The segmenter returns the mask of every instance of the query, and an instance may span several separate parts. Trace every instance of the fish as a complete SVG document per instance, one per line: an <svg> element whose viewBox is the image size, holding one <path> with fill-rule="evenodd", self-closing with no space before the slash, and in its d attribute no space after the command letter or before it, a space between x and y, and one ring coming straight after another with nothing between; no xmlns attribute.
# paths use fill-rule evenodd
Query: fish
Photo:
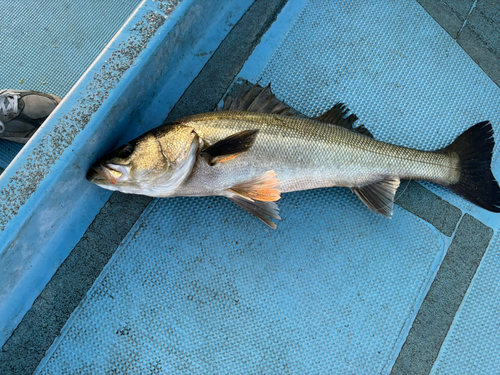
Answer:
<svg viewBox="0 0 500 375"><path fill-rule="evenodd" d="M329 187L348 187L373 212L390 218L393 214L394 198L401 180L429 181L443 186L480 207L493 212L500 212L500 188L490 168L495 141L490 121L480 122L469 128L447 147L433 151L423 151L391 144L376 140L364 125L355 126L358 117L342 103L337 103L322 115L314 117L306 117L275 97L269 85L265 87L245 81L234 98L227 95L222 106L215 111L188 116L162 125L123 145L94 164L87 174L87 180L107 190L154 197L203 196L224 196L252 214L270 227L276 229L275 219L280 219L277 203L283 193Z"/></svg>

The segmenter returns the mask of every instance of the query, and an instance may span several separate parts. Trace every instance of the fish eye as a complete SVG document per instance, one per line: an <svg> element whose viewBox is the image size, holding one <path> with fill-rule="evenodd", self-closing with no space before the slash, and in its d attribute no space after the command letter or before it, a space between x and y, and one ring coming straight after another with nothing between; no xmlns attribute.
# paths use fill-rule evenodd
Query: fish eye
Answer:
<svg viewBox="0 0 500 375"><path fill-rule="evenodd" d="M131 144L127 143L118 150L118 156L121 158L126 158L130 156L133 152L134 151L134 147Z"/></svg>

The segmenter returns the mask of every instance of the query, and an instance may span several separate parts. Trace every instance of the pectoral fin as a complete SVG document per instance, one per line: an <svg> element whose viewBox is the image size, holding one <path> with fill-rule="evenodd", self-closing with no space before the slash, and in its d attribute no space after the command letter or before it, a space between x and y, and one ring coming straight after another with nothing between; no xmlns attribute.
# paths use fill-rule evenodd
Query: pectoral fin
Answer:
<svg viewBox="0 0 500 375"><path fill-rule="evenodd" d="M351 189L361 200L362 202L366 204L371 211L375 213L379 213L390 218L393 212L393 208L394 198L396 191L399 186L400 182L399 178L387 178L382 180L362 187L352 188Z"/></svg>
<svg viewBox="0 0 500 375"><path fill-rule="evenodd" d="M227 190L248 200L268 201L269 202L280 200L280 190L276 188L279 184L279 180L276 178L276 173L271 170L256 178L234 186Z"/></svg>
<svg viewBox="0 0 500 375"><path fill-rule="evenodd" d="M202 156L206 157L210 165L215 165L216 163L230 160L247 151L252 147L256 139L259 130L247 130L232 135L213 144L202 151Z"/></svg>
<svg viewBox="0 0 500 375"><path fill-rule="evenodd" d="M228 190L228 198L241 207L254 215L275 230L277 225L270 218L280 219L278 212L278 206L274 202L280 199L280 191L277 187L279 182L274 171L269 171L256 178L234 186Z"/></svg>

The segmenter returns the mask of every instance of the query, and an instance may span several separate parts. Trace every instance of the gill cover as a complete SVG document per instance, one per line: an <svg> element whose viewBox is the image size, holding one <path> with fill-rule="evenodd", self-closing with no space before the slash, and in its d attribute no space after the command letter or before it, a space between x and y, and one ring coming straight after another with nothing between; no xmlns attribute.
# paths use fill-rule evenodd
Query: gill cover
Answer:
<svg viewBox="0 0 500 375"><path fill-rule="evenodd" d="M109 190L115 190L127 193L141 194L156 197L168 196L174 193L175 191L190 173L196 159L199 143L199 139L193 128L174 123L159 127L122 146L109 155L105 157L93 166L87 177L89 181Z"/></svg>

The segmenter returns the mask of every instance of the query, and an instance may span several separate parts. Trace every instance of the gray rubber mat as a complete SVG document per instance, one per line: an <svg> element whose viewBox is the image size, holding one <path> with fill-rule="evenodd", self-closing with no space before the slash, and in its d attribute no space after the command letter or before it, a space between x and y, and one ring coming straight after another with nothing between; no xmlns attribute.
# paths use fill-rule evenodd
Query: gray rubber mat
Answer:
<svg viewBox="0 0 500 375"><path fill-rule="evenodd" d="M499 235L497 234L490 245L490 249L483 259L481 264L450 329L449 333L442 346L438 357L430 374L455 374L464 373L487 374L498 374L500 367L500 352L497 347L500 339L500 250Z"/></svg>

